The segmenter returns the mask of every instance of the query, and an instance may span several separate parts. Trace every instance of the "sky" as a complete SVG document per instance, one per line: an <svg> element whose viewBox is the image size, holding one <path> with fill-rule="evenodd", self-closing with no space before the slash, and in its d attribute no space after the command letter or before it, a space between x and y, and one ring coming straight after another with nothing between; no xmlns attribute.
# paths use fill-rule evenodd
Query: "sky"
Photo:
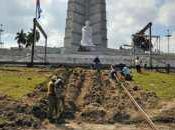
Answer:
<svg viewBox="0 0 175 130"><path fill-rule="evenodd" d="M161 35L161 50L167 52L167 38L164 37L167 33L167 29L169 29L172 36L170 39L170 51L175 53L175 0L106 0L107 6L107 12L108 46L110 48L119 48L123 44L131 44L131 35L135 33L145 26L148 22L153 22L153 35ZM35 15L35 0L0 0L0 24L4 24L3 28L5 31L2 36L4 42L4 46L7 47L17 46L16 40L14 40L16 33L22 29L26 32L30 31L32 27L32 20ZM69 0L41 0L41 7L43 11L41 17L39 21L45 30L48 35L48 45L51 47L62 47L64 43L63 43L65 27L66 18L67 2ZM42 37L38 45L44 45L44 40ZM153 40L153 44L156 44L155 40Z"/></svg>

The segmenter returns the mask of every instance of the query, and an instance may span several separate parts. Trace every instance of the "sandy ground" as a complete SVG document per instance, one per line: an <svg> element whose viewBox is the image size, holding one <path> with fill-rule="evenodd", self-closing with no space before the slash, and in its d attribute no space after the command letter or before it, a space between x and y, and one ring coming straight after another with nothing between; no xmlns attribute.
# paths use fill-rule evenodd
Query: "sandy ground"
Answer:
<svg viewBox="0 0 175 130"><path fill-rule="evenodd" d="M79 121L79 123L72 121L71 121L66 124L59 125L55 125L47 123L46 122L45 127L44 127L39 130L152 130L146 123L138 124L129 124L131 125L121 124L117 123L112 125L108 124L109 125L105 124L106 125L98 124L81 123ZM175 130L175 124L156 124L157 129L160 130ZM33 129L26 129L29 130L35 130Z"/></svg>

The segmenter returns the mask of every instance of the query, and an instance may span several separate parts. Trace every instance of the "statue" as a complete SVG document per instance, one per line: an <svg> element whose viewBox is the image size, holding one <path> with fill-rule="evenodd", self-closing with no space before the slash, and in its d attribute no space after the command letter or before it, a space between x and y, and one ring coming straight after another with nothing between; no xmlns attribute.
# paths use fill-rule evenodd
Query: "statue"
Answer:
<svg viewBox="0 0 175 130"><path fill-rule="evenodd" d="M92 36L92 32L93 32L91 27L90 26L90 21L86 21L85 24L85 25L82 29L82 35L81 46L86 47L87 47L90 46L88 47L95 46L93 43Z"/></svg>

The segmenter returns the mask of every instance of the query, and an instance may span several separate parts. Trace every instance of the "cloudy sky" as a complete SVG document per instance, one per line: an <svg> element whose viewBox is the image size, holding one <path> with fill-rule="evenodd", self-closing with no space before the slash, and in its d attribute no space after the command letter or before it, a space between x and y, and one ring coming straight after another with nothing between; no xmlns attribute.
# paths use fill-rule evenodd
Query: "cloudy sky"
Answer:
<svg viewBox="0 0 175 130"><path fill-rule="evenodd" d="M161 49L167 52L167 39L164 38L169 28L172 35L170 46L172 52L175 52L175 0L107 0L107 10L108 30L109 48L117 48L123 44L131 44L131 35L139 30L143 27L149 22L152 21L153 23L153 34L161 36ZM15 34L23 28L27 33L32 27L32 20L35 14L35 0L0 0L0 24L3 24L5 31L2 37L6 47L13 46L17 46L16 41L14 41ZM41 0L41 5L43 12L40 21L47 33L49 38L48 41L50 46L54 47L58 47L63 46L63 43L65 24L67 5L67 0ZM43 39L37 44L42 45Z"/></svg>

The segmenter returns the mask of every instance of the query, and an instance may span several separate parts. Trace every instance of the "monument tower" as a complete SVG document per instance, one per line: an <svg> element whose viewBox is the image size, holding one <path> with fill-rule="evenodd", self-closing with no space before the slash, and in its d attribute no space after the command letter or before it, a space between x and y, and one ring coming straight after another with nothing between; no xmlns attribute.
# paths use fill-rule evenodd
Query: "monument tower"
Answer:
<svg viewBox="0 0 175 130"><path fill-rule="evenodd" d="M85 21L89 20L91 24L89 25L92 27L93 31L93 42L96 46L98 48L107 48L107 31L106 12L106 1L104 0L69 0L68 2L68 6L66 23L65 34L64 43L64 47L67 49L75 49L79 47L82 36L82 28L85 24Z"/></svg>

